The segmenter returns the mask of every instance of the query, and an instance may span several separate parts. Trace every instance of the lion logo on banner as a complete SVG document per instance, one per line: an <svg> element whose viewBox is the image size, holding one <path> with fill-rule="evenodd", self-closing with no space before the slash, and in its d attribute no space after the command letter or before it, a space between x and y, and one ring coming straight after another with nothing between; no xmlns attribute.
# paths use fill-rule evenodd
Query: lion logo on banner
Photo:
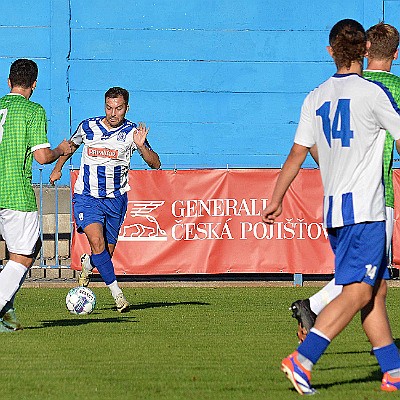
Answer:
<svg viewBox="0 0 400 400"><path fill-rule="evenodd" d="M155 217L151 213L165 203L165 201L144 201L137 200L133 201L128 201L128 212L120 233L118 240L127 241L167 241L167 232L161 228L159 223Z"/></svg>

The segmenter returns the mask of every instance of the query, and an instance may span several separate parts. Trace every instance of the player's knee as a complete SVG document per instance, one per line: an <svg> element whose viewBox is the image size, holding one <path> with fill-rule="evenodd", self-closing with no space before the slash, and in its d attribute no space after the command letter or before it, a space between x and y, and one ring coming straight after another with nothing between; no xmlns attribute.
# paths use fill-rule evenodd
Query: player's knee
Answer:
<svg viewBox="0 0 400 400"><path fill-rule="evenodd" d="M372 293L368 292L370 293L365 293L359 297L359 308L361 309L368 305L371 301L372 297Z"/></svg>
<svg viewBox="0 0 400 400"><path fill-rule="evenodd" d="M369 304L373 296L373 292L371 287L366 286L362 289L364 290L360 290L357 292L357 296L353 297L353 301L357 304L359 309L363 308Z"/></svg>
<svg viewBox="0 0 400 400"><path fill-rule="evenodd" d="M93 237L91 238L90 239L90 243L91 249L93 254L99 254L103 252L105 248L105 242L103 238L99 237Z"/></svg>
<svg viewBox="0 0 400 400"><path fill-rule="evenodd" d="M379 299L383 299L385 301L387 294L387 284L386 280L383 280L378 283L374 291L375 293L375 297Z"/></svg>

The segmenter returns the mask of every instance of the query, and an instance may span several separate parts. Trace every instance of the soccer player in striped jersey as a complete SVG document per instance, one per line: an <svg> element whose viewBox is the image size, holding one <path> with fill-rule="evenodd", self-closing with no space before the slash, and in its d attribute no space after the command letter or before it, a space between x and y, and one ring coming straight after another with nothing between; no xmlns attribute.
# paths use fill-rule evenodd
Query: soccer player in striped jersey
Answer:
<svg viewBox="0 0 400 400"><path fill-rule="evenodd" d="M37 255L41 245L39 235L39 221L35 196L31 183L33 157L39 164L49 164L56 160L59 156L71 154L71 145L65 140L52 150L47 137L47 120L45 111L42 106L29 100L37 85L38 67L34 61L25 59L18 59L11 64L8 82L11 92L0 99L0 233L5 241L9 254L9 259L0 274L0 332L11 332L23 328L16 317L14 306L14 299L25 278L27 272Z"/></svg>
<svg viewBox="0 0 400 400"><path fill-rule="evenodd" d="M330 32L328 51L337 66L337 73L310 93L303 103L300 119L292 148L279 176L270 202L262 213L263 221L270 224L281 214L284 195L297 174L311 147L317 145L320 169L324 190L324 222L335 257L335 282L344 286L343 290L317 317L315 324L297 350L283 360L280 366L299 394L312 394L316 391L311 386L311 371L313 366L321 357L331 342L350 322L360 310L362 325L374 350L375 355L383 373L381 389L387 391L400 390L400 357L392 335L386 308L387 285L385 279L389 278L386 262L385 241L385 206L382 179L383 150L387 129L400 144L400 111L388 90L381 85L362 78L362 66L367 44L366 35L362 26L356 20L346 19L336 23Z"/></svg>
<svg viewBox="0 0 400 400"><path fill-rule="evenodd" d="M93 268L97 268L102 278L110 290L119 312L124 312L128 310L129 304L117 282L112 261L112 257L118 238L118 234L126 213L128 199L126 194L130 189L128 181L128 174L131 156L137 150L146 163L152 168L157 169L161 166L158 154L152 149L147 139L148 129L142 122L138 126L125 118L129 105L129 94L127 90L119 87L112 87L105 94L105 116L90 118L81 122L70 140L74 152L83 144L82 158L79 174L74 188L73 203L74 217L78 233L85 233L91 248L91 255L82 255L81 259L82 269L78 281L80 285L87 287ZM58 160L50 176L50 184L60 179L62 167L71 155Z"/></svg>
<svg viewBox="0 0 400 400"><path fill-rule="evenodd" d="M380 82L386 86L391 92L396 103L400 105L400 77L397 76L390 72L393 61L398 58L399 32L395 27L381 22L373 26L367 30L367 44L368 50L367 57L368 61L366 70L363 71L363 76L368 79ZM300 300L295 301L292 305L293 317L299 321L297 334L300 340L303 340L313 325L317 316L327 304L340 294L342 290L342 285L336 285L334 279L323 288L308 299ZM383 175L385 190L386 216L386 250L389 261L391 256L390 251L393 231L394 217L394 196L393 181L392 177L393 151L394 140L388 131L386 133L386 138L383 155Z"/></svg>

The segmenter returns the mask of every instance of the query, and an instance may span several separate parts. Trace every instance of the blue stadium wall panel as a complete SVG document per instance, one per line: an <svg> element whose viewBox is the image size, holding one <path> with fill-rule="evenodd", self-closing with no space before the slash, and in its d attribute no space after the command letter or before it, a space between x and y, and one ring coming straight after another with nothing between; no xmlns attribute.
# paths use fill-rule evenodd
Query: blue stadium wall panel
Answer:
<svg viewBox="0 0 400 400"><path fill-rule="evenodd" d="M7 93L7 75L10 63L19 57L33 58L39 65L38 87L32 98L46 108L49 126L49 138L53 147L72 133L83 118L104 114L104 92L111 86L126 86L131 96L128 117L135 122L144 121L150 126L149 140L162 159L163 168L280 167L289 151L298 120L301 104L306 94L334 72L335 68L326 51L328 33L333 24L343 18L355 18L367 27L384 20L397 26L400 15L400 1L355 0L321 1L287 1L280 4L269 0L237 0L201 1L197 0L124 2L122 7L111 7L106 0L26 0L2 5L0 20L2 39L0 91ZM132 160L132 168L144 168L142 160L135 156ZM74 166L79 167L80 151L71 159ZM392 71L399 73L400 69L397 61ZM68 174L64 174L62 183L68 183ZM44 171L46 180L51 166ZM40 177L35 171L34 182Z"/></svg>

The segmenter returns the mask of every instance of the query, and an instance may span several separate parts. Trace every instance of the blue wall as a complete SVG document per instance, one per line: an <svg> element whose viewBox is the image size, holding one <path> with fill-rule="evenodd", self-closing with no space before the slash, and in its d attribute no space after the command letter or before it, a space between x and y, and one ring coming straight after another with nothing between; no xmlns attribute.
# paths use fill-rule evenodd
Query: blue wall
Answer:
<svg viewBox="0 0 400 400"><path fill-rule="evenodd" d="M32 98L46 108L49 121L49 136L52 146L71 134L82 119L103 113L104 93L110 86L124 86L131 92L131 108L127 117L134 121L144 121L151 127L149 140L161 158L164 168L225 167L280 167L289 151L298 120L301 104L306 94L336 70L325 49L328 33L334 23L343 18L355 18L367 27L382 20L399 27L400 0L381 1L371 0L304 1L290 0L279 3L268 0L235 0L125 1L121 7L111 6L107 0L22 0L1 6L0 21L2 48L0 62L0 93L7 93L6 81L10 63L21 56L36 60L40 69L37 90ZM143 168L143 162L135 155L132 160L132 168ZM80 156L79 152L72 159L74 167L79 166ZM392 71L400 74L398 62Z"/></svg>

